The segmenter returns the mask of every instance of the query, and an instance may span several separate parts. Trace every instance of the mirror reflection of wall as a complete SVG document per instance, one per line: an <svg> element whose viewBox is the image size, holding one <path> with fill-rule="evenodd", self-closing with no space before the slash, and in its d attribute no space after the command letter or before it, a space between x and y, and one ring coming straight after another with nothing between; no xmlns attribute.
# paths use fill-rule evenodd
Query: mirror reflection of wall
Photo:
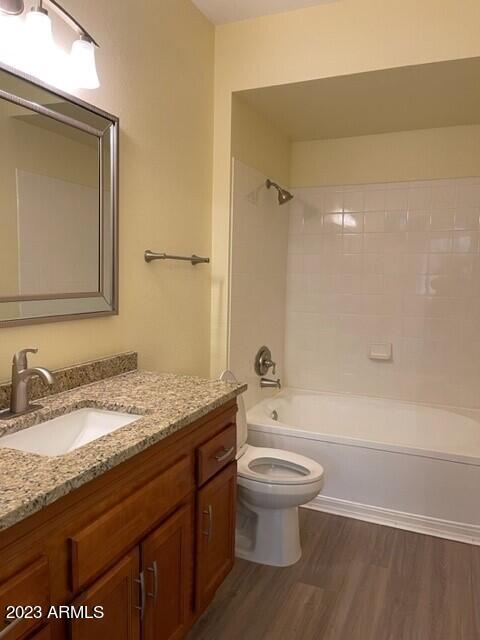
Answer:
<svg viewBox="0 0 480 640"><path fill-rule="evenodd" d="M0 133L3 148L9 151L1 154L0 165L2 184L0 195L5 257L0 282L0 297L99 291L99 242L98 171L97 164L98 144L94 137L5 101L0 100Z"/></svg>
<svg viewBox="0 0 480 640"><path fill-rule="evenodd" d="M10 96L0 97L0 138L3 144L0 159L0 222L2 233L2 267L0 271L0 322L39 317L94 312L108 312L114 302L114 218L112 184L113 151L109 132L112 122L96 113L0 70L0 88ZM34 103L31 109L25 99Z"/></svg>

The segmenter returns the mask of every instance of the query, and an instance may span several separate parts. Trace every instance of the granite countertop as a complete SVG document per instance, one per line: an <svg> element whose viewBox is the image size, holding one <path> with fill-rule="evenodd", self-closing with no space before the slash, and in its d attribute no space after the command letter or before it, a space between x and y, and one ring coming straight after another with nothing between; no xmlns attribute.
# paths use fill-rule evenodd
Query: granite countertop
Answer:
<svg viewBox="0 0 480 640"><path fill-rule="evenodd" d="M0 422L0 436L25 428L84 407L92 407L141 415L140 419L67 454L54 457L42 456L0 447L0 530L10 527L58 499L161 440L189 425L194 421L242 393L247 386L180 375L133 371L42 399L43 408L10 421Z"/></svg>

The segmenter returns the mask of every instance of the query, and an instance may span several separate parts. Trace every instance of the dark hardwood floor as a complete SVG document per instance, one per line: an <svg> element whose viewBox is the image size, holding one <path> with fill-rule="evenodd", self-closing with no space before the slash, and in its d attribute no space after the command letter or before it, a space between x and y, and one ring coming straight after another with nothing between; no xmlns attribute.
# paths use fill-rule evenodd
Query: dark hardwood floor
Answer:
<svg viewBox="0 0 480 640"><path fill-rule="evenodd" d="M303 550L303 556L299 563L289 568L275 568L237 560L234 569L218 592L213 602L188 636L191 640L480 640L480 547L472 546L308 510L300 509Z"/></svg>

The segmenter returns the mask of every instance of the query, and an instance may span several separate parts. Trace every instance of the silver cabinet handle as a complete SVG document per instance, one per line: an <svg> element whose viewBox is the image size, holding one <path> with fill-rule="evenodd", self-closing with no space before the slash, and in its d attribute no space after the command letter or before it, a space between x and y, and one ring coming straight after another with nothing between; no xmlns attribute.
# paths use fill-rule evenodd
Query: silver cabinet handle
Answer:
<svg viewBox="0 0 480 640"><path fill-rule="evenodd" d="M1 631L0 632L0 640L4 638L8 638L9 634L14 630L14 628L18 626L23 620L22 618L18 618L13 621L8 623L6 627Z"/></svg>
<svg viewBox="0 0 480 640"><path fill-rule="evenodd" d="M139 576L139 579L134 579L135 583L140 585L141 601L141 605L134 607L141 612L140 615L142 621L143 621L145 610L146 600L145 583L144 572L142 571Z"/></svg>
<svg viewBox="0 0 480 640"><path fill-rule="evenodd" d="M153 592L149 592L148 591L147 596L152 597L155 603L156 603L158 595L158 572L157 563L155 560L152 565L152 566L147 568L147 571L153 573Z"/></svg>
<svg viewBox="0 0 480 640"><path fill-rule="evenodd" d="M225 448L214 456L216 460L220 463L225 461L226 460L233 454L235 450L235 446L233 446L229 448L230 449Z"/></svg>
<svg viewBox="0 0 480 640"><path fill-rule="evenodd" d="M207 541L209 545L212 539L213 523L213 510L211 505L208 505L207 509L203 511L203 514L208 516L208 527L206 531L203 531L203 535L207 536Z"/></svg>

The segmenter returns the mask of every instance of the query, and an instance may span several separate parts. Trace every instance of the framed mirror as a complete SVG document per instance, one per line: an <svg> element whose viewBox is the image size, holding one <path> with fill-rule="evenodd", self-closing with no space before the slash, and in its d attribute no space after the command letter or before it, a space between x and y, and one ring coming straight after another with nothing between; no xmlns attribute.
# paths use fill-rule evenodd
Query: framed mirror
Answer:
<svg viewBox="0 0 480 640"><path fill-rule="evenodd" d="M0 326L57 321L107 315L118 313L118 147L119 119L0 64Z"/></svg>

